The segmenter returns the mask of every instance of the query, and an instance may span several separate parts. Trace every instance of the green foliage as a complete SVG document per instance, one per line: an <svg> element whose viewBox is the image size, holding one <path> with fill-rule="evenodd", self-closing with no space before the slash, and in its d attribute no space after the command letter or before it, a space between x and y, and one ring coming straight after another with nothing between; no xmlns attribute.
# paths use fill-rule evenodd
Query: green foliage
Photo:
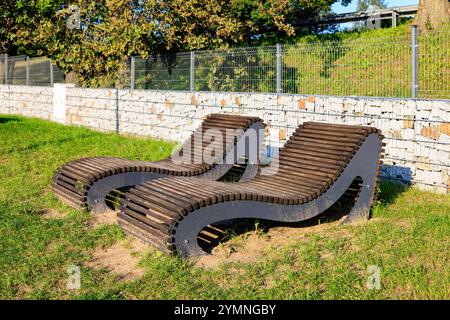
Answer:
<svg viewBox="0 0 450 320"><path fill-rule="evenodd" d="M292 37L295 33L292 25L297 19L310 17L329 11L331 6L337 0L266 0L262 1L250 0L217 1L207 0L167 0L163 1L113 0L96 1L90 0L57 1L43 0L30 1L18 0L6 0L1 5L0 26L1 52L20 53L31 55L48 55L61 68L67 73L74 71L81 85L93 87L123 87L129 83L127 60L132 54L138 54L146 58L158 53L233 46L254 43L272 42ZM77 5L81 12L81 30L70 30L65 27L70 15L69 5ZM344 4L350 1L342 0ZM298 30L297 34L304 31Z"/></svg>
<svg viewBox="0 0 450 320"><path fill-rule="evenodd" d="M4 0L0 2L0 53L15 53L17 49L14 41L15 37L15 33L17 30L17 24L15 23L14 14L16 13L15 2L14 0Z"/></svg>
<svg viewBox="0 0 450 320"><path fill-rule="evenodd" d="M126 63L129 56L135 53L146 54L146 45L151 44L155 41L152 34L155 22L146 21L144 16L136 9L134 1L120 0L97 1L80 0L72 2L80 8L81 30L72 30L67 28L66 23L70 14L67 7L63 7L56 11L39 16L39 20L33 19L33 26L23 23L18 33L18 38L17 42L23 52L49 55L66 73L75 72L80 83L85 86L96 87L121 87L129 82L128 70ZM41 9L45 11L47 7L41 3ZM26 12L34 12L30 9Z"/></svg>

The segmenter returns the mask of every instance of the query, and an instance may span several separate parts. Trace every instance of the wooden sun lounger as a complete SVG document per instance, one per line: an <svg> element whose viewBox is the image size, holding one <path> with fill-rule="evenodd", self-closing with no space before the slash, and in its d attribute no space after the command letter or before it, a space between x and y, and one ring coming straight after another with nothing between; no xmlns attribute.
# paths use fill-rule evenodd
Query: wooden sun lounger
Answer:
<svg viewBox="0 0 450 320"><path fill-rule="evenodd" d="M215 180L224 176L236 163L240 162L248 156L248 143L250 135L258 140L251 143L257 143L258 153L262 148L264 123L257 117L250 117L234 115L211 114L204 120L202 124L180 148L174 152L181 155L186 151L191 152L191 162L176 163L172 157L156 162L135 161L121 158L105 157L86 158L75 160L65 165L56 172L52 181L52 189L55 195L64 202L78 209L85 208L95 213L106 209L105 197L109 192L120 188L132 186L158 178L170 176L197 176L202 178ZM216 146L221 148L223 152L213 155L213 159L207 163L203 162L203 153L208 146L214 145L214 140L207 140L208 130L218 131L224 135L222 141L218 140ZM248 180L256 175L258 163L251 163L246 165L241 180ZM227 139L226 135L231 132L237 132L236 136Z"/></svg>
<svg viewBox="0 0 450 320"><path fill-rule="evenodd" d="M199 245L199 233L206 227L223 221L246 218L258 218L283 222L296 222L312 218L322 213L339 200L342 196L350 194L354 199L354 206L345 221L368 218L379 174L383 144L381 132L372 127L341 125L307 122L299 127L280 151L278 168L274 166L272 175L260 175L250 181L239 183L228 183L180 177L160 179L138 185L126 194L119 217L119 223L126 232L151 244L166 253L180 252L184 257L205 254Z"/></svg>

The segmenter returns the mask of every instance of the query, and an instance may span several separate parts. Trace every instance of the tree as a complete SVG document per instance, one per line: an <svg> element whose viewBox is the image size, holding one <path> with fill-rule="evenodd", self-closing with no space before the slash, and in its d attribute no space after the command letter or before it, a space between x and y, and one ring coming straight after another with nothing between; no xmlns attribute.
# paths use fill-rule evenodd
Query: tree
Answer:
<svg viewBox="0 0 450 320"><path fill-rule="evenodd" d="M268 0L262 1L248 0L152 0L145 3L144 13L149 20L158 21L158 32L163 38L165 49L169 51L214 48L247 43L255 39L254 36L260 33L263 26L268 25L274 26L279 33L294 35L294 30L285 20L286 12L290 11L290 0Z"/></svg>
<svg viewBox="0 0 450 320"><path fill-rule="evenodd" d="M450 22L450 1L446 0L420 0L417 14L414 20L414 24L418 25L420 31L424 31L428 29L432 29L437 27L442 24Z"/></svg>
<svg viewBox="0 0 450 320"><path fill-rule="evenodd" d="M15 1L11 0L3 0L0 4L0 53L6 53L11 54L15 53L16 49L14 43L14 39L13 35L16 30L15 27L14 15L15 9Z"/></svg>
<svg viewBox="0 0 450 320"><path fill-rule="evenodd" d="M0 5L5 9L7 19L0 20L0 31L4 30L4 38L11 40L1 50L32 55L47 55L67 73L73 71L78 75L80 83L91 86L120 86L123 82L127 83L127 59L135 53L145 57L157 53L268 43L290 38L308 30L299 29L295 30L293 26L297 18L308 18L330 12L334 0L140 0L36 0L32 1L20 0L8 0ZM69 14L69 5L77 5L80 9L81 28L77 30L68 30L66 24ZM348 4L351 0L338 0L344 4ZM14 25L13 29L8 29L7 25Z"/></svg>
<svg viewBox="0 0 450 320"><path fill-rule="evenodd" d="M6 14L9 18L11 26L5 25L4 21L0 21L0 29L5 26L7 30L7 37L10 41L7 48L0 48L5 52L7 52L12 55L19 54L25 54L34 55L38 53L38 50L45 51L45 43L38 41L34 41L32 46L22 47L21 44L22 39L26 34L31 33L36 30L37 26L43 21L54 18L57 12L63 8L66 1L62 0L36 0L32 1L22 0L6 0L5 2L10 3L9 10Z"/></svg>
<svg viewBox="0 0 450 320"><path fill-rule="evenodd" d="M129 83L125 75L128 74L126 63L128 58L133 54L145 54L147 46L155 47L152 41L154 21L144 21L145 17L141 13L136 5L141 1L117 0L94 1L90 0L80 0L72 2L80 9L81 29L67 29L66 23L71 13L68 6L62 5L51 15L42 17L38 20L33 19L32 27L25 23L21 24L17 33L18 37L17 42L22 53L50 56L55 63L67 73L74 71L77 75L79 83L87 86L98 87L121 86L125 83Z"/></svg>

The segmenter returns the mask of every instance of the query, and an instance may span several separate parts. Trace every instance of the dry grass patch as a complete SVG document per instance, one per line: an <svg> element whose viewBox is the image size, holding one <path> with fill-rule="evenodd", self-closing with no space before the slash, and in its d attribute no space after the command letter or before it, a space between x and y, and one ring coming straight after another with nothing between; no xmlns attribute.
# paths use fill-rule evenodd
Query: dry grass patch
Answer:
<svg viewBox="0 0 450 320"><path fill-rule="evenodd" d="M68 213L66 212L62 212L58 210L54 209L45 209L41 211L40 210L40 215L45 219L62 219L68 216Z"/></svg>
<svg viewBox="0 0 450 320"><path fill-rule="evenodd" d="M93 213L90 218L88 224L89 222L89 226L94 227L98 226L102 224L117 224L117 212L113 210L106 210L106 211L98 213Z"/></svg>
<svg viewBox="0 0 450 320"><path fill-rule="evenodd" d="M23 284L19 286L17 292L17 299L25 299L32 290L32 289L29 285Z"/></svg>
<svg viewBox="0 0 450 320"><path fill-rule="evenodd" d="M343 237L351 237L351 231L343 228L338 228L341 220L319 224L311 225L299 224L297 227L279 226L270 227L266 233L258 230L244 233L234 237L228 241L223 242L214 248L210 255L200 257L196 262L196 266L207 269L213 269L222 264L237 262L242 263L255 263L260 262L267 256L269 252L275 252L293 243L301 241L307 241L308 235L317 234L334 237L338 236Z"/></svg>

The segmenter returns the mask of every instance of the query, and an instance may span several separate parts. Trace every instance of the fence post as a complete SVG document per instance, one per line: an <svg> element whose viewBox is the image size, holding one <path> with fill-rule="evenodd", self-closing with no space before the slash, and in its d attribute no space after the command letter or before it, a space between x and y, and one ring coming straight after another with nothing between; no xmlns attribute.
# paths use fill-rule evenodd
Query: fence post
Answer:
<svg viewBox="0 0 450 320"><path fill-rule="evenodd" d="M412 25L411 34L411 38L412 60L411 58L412 66L412 93L411 91L412 98L417 98L419 85L418 82L418 28L416 25Z"/></svg>
<svg viewBox="0 0 450 320"><path fill-rule="evenodd" d="M4 78L5 80L4 79L6 86L8 83L8 54L5 54L5 73Z"/></svg>
<svg viewBox="0 0 450 320"><path fill-rule="evenodd" d="M276 46L276 92L278 93L282 93L282 48L280 43L277 43Z"/></svg>
<svg viewBox="0 0 450 320"><path fill-rule="evenodd" d="M30 78L29 61L29 56L26 56L26 86L29 86L30 84L30 80L29 82Z"/></svg>
<svg viewBox="0 0 450 320"><path fill-rule="evenodd" d="M130 68L131 76L131 83L130 85L131 89L135 89L135 58L133 55L131 58L131 64Z"/></svg>
<svg viewBox="0 0 450 320"><path fill-rule="evenodd" d="M396 27L397 25L397 13L396 11L392 11L392 27Z"/></svg>
<svg viewBox="0 0 450 320"><path fill-rule="evenodd" d="M190 91L194 91L195 89L195 51L191 51L190 54Z"/></svg>
<svg viewBox="0 0 450 320"><path fill-rule="evenodd" d="M116 88L116 98L115 96L116 102L116 111L115 109L116 115L116 129L115 127L116 133L120 133L120 126L119 103L119 89Z"/></svg>
<svg viewBox="0 0 450 320"><path fill-rule="evenodd" d="M53 65L51 59L49 60L50 68L50 85L53 86L54 82L54 74Z"/></svg>

